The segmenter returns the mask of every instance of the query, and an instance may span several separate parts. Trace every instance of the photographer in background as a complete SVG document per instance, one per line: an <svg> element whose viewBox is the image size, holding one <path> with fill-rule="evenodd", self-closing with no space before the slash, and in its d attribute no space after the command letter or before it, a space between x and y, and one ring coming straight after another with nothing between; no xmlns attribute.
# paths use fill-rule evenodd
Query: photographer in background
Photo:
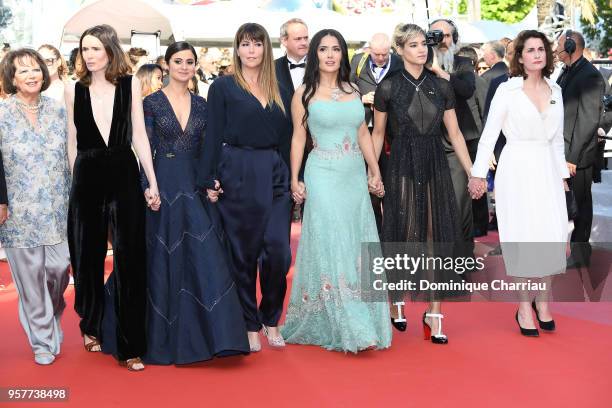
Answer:
<svg viewBox="0 0 612 408"><path fill-rule="evenodd" d="M475 93L475 67L469 58L454 55L459 49L459 34L456 26L451 20L443 19L438 19L431 24L430 29L443 31L443 40L433 47L434 59L429 69L439 77L449 81L454 92L456 101L455 108L460 128L471 156L475 155L480 135L479 127L471 111L468 101ZM458 227L463 240L467 242L473 242L473 229L472 200L466 188L468 178L450 142L447 130L445 128L443 141L449 166L459 213L458 222Z"/></svg>

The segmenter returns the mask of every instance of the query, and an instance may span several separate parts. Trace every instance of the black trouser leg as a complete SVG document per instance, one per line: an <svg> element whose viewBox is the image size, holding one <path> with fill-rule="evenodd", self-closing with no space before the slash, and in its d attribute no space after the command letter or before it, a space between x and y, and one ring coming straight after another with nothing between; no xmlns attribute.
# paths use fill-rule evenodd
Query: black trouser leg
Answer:
<svg viewBox="0 0 612 408"><path fill-rule="evenodd" d="M578 213L574 223L574 229L571 236L571 250L574 261L586 266L590 265L591 248L589 242L591 231L593 215L593 210L592 195L591 191L593 179L593 167L589 167L582 169L578 169L575 176L571 180L571 182L578 208Z"/></svg>

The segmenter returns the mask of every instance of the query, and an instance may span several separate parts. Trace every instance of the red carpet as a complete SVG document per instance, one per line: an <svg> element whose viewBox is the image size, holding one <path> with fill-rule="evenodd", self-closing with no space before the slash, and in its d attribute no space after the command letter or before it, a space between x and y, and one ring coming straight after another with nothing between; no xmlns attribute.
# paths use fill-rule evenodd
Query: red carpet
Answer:
<svg viewBox="0 0 612 408"><path fill-rule="evenodd" d="M514 320L515 305L496 303L446 304L444 326L449 338L448 346L437 346L423 340L419 319L425 304L407 305L409 327L407 333L394 332L393 347L385 351L370 351L355 355L346 355L310 346L290 346L279 352L265 346L262 352L246 357L233 357L179 368L150 366L142 373L130 373L108 356L84 352L72 303L75 295L71 286L65 294L69 305L63 320L65 335L62 353L53 365L44 367L35 365L29 346L18 320L17 303L7 264L0 264L0 284L7 285L0 293L0 320L2 339L0 350L0 387L67 387L71 391L68 403L0 403L0 406L83 407L201 407L400 407L426 406L441 407L612 407L612 323L612 303L555 305L558 330L555 334L543 334L538 338L521 338ZM299 236L299 226L294 225L294 250Z"/></svg>

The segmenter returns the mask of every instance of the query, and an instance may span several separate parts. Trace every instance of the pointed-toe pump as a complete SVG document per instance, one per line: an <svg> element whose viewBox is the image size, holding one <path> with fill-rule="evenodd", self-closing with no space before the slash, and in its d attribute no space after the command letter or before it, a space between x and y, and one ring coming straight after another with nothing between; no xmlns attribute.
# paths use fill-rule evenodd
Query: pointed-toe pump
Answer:
<svg viewBox="0 0 612 408"><path fill-rule="evenodd" d="M550 332L555 331L556 327L555 322L554 320L546 321L541 321L539 317L539 313L536 306L535 301L532 302L532 307L535 312L538 322L539 326L542 330Z"/></svg>

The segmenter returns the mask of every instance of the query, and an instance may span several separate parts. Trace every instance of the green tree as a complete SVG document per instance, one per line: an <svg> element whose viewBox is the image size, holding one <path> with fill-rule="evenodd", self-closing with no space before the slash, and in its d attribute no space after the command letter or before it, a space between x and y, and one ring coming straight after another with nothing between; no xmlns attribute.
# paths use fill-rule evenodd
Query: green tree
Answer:
<svg viewBox="0 0 612 408"><path fill-rule="evenodd" d="M515 23L520 21L525 18L528 13L532 10L536 3L536 0L481 0L481 15L483 20L493 20L508 23ZM467 0L461 0L459 4L459 12L463 14L467 13Z"/></svg>
<svg viewBox="0 0 612 408"><path fill-rule="evenodd" d="M588 40L599 44L599 51L605 54L608 50L612 48L612 10L610 0L595 0L597 11L594 24L592 24L583 18L581 20L582 30Z"/></svg>

